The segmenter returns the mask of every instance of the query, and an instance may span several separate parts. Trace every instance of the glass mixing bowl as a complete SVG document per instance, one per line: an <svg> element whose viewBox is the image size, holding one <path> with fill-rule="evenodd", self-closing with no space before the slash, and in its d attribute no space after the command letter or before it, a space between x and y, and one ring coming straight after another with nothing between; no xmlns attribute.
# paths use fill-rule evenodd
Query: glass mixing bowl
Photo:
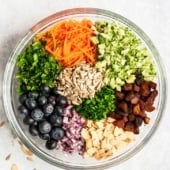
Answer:
<svg viewBox="0 0 170 170"><path fill-rule="evenodd" d="M56 166L66 169L89 169L102 169L114 166L119 163L130 158L146 144L153 134L157 128L159 124L160 120L162 116L166 101L166 85L165 76L161 59L158 52L151 41L145 33L137 26L133 23L127 19L115 13L105 10L101 9L89 8L75 8L58 12L46 18L33 26L19 43L10 57L7 64L4 76L3 87L3 99L5 111L10 123L23 143L34 153L39 157L45 161L50 163ZM44 142L36 137L32 137L29 133L26 126L22 121L21 115L17 114L18 100L18 94L16 93L17 83L15 76L17 71L16 65L16 61L17 57L24 49L26 45L30 43L33 37L39 32L57 22L72 18L76 19L89 18L92 20L99 20L114 21L122 24L126 26L130 29L142 40L144 44L152 54L157 73L157 86L159 93L156 99L155 104L156 108L154 113L150 114L151 121L149 125L142 127L141 132L137 137L136 141L131 144L124 150L113 157L111 157L108 159L99 161L95 160L84 159L76 154L71 155L65 154L59 151L54 150L50 151L44 147Z"/></svg>

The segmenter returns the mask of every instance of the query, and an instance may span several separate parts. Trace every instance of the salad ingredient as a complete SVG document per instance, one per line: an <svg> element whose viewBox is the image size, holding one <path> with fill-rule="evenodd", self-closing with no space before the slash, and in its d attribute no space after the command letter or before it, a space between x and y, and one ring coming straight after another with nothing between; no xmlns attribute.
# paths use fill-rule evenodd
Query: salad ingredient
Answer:
<svg viewBox="0 0 170 170"><path fill-rule="evenodd" d="M57 141L63 139L65 135L65 130L64 132L63 128L58 127L54 127L51 132L51 135L52 139L56 140Z"/></svg>
<svg viewBox="0 0 170 170"><path fill-rule="evenodd" d="M48 96L50 92L51 89L50 88L47 84L43 84L43 86L42 84L40 88L42 93L43 94L46 96Z"/></svg>
<svg viewBox="0 0 170 170"><path fill-rule="evenodd" d="M27 95L25 94L23 94L19 96L19 101L21 104L25 103L26 99L27 99Z"/></svg>
<svg viewBox="0 0 170 170"><path fill-rule="evenodd" d="M38 128L34 125L33 124L29 126L29 132L30 132L32 136L38 136L39 134Z"/></svg>
<svg viewBox="0 0 170 170"><path fill-rule="evenodd" d="M48 121L44 120L45 121L41 121L38 125L38 128L40 133L43 134L49 133L51 131L52 127L50 123Z"/></svg>
<svg viewBox="0 0 170 170"><path fill-rule="evenodd" d="M59 76L56 82L56 85L58 89L58 93L59 93L64 96L66 96L70 104L72 103L73 104L78 105L82 103L82 99L85 98L93 98L96 92L100 90L102 88L103 84L103 75L102 73L97 71L95 68L90 66L90 64L86 63L83 62L74 67L70 68L66 68L62 71L61 71Z"/></svg>
<svg viewBox="0 0 170 170"><path fill-rule="evenodd" d="M43 104L43 111L45 116L47 117L52 114L54 110L54 106L52 104L48 103L47 102L44 106Z"/></svg>
<svg viewBox="0 0 170 170"><path fill-rule="evenodd" d="M44 96L40 96L38 99L38 104L41 106L46 104L47 102L47 98Z"/></svg>
<svg viewBox="0 0 170 170"><path fill-rule="evenodd" d="M37 99L39 95L37 91L32 91L28 93L28 97L31 98Z"/></svg>
<svg viewBox="0 0 170 170"><path fill-rule="evenodd" d="M35 41L26 47L25 51L18 56L17 61L18 73L16 76L20 83L19 93L23 93L26 91L34 91L39 89L41 84L46 84L51 87L55 86L54 85L54 81L57 77L58 73L60 72L61 68L57 63L53 57L46 52L45 51L41 43L36 41Z"/></svg>
<svg viewBox="0 0 170 170"><path fill-rule="evenodd" d="M46 148L50 150L55 149L57 145L57 142L54 140L51 139L47 141L46 144Z"/></svg>
<svg viewBox="0 0 170 170"><path fill-rule="evenodd" d="M68 105L68 102L65 96L59 95L58 96L56 100L58 106L64 107ZM59 91L58 92L59 94Z"/></svg>
<svg viewBox="0 0 170 170"><path fill-rule="evenodd" d="M89 99L84 99L81 105L75 105L75 108L77 112L81 114L81 116L82 116L88 119L96 121L100 120L104 118L106 118L107 114L111 112L112 111L114 111L115 107L115 99L114 90L109 87L106 86L102 87L100 91L96 92L95 96L93 98Z"/></svg>
<svg viewBox="0 0 170 170"><path fill-rule="evenodd" d="M62 106L59 106L57 105L54 110L54 114L55 113L58 115L63 116L64 112L64 110Z"/></svg>
<svg viewBox="0 0 170 170"><path fill-rule="evenodd" d="M81 136L81 131L85 124L85 119L81 118L79 114L74 110L73 106L69 105L64 109L64 112L63 117L64 115L63 122L63 128L65 131L65 136L62 140L58 141L57 145L57 149L61 150L68 153L72 153L77 151L80 154L82 154L84 147L84 142Z"/></svg>
<svg viewBox="0 0 170 170"><path fill-rule="evenodd" d="M124 129L125 130L134 132L135 134L139 134L139 128L143 123L148 124L150 119L149 118L147 114L147 112L152 112L155 108L153 105L156 97L158 93L156 89L156 83L155 83L151 81L146 81L142 79L141 75L137 75L137 78L136 78L134 83L127 83L123 86L121 91L116 91L115 96L116 101L115 103L116 107L115 111L109 114L108 116L112 117L117 120L113 123L117 126Z"/></svg>
<svg viewBox="0 0 170 170"><path fill-rule="evenodd" d="M57 96L59 95L58 90L59 89L55 86L53 89L53 94Z"/></svg>
<svg viewBox="0 0 170 170"><path fill-rule="evenodd" d="M49 120L52 125L53 126L58 127L62 126L63 120L62 116L56 114L52 114L49 118Z"/></svg>
<svg viewBox="0 0 170 170"><path fill-rule="evenodd" d="M91 29L92 25L93 25L91 21L87 19L83 19L82 21L73 20L69 20L58 23L54 25L48 29L42 32L37 35L37 38L45 44L45 49L54 56L57 61L64 67L72 67L78 64L82 61L86 61L87 62L91 64L89 65L94 65L94 64L96 60L96 48L94 44L92 43L91 38L94 34L93 30Z"/></svg>
<svg viewBox="0 0 170 170"><path fill-rule="evenodd" d="M152 57L150 53L147 49L143 47L140 39L136 37L136 36L131 30L126 27L114 22L100 21L97 21L94 28L97 35L92 38L92 40L98 47L98 60L95 64L95 67L105 72L105 76L104 80L105 84L110 86L118 91L121 91L121 86L127 83L133 83L135 79L135 72L139 71L143 75L145 80L151 81L155 78L156 72L153 63Z"/></svg>
<svg viewBox="0 0 170 170"><path fill-rule="evenodd" d="M34 120L29 116L31 115L26 115L23 120L23 123L27 125L30 125L34 123Z"/></svg>
<svg viewBox="0 0 170 170"><path fill-rule="evenodd" d="M65 132L63 128L63 120L64 110L68 103L65 97L56 92L56 88L51 88L47 85L40 85L40 89L35 92L36 91L29 91L24 93L20 95L19 100L21 105L18 108L19 113L24 116L23 120L24 124L28 125L28 129L31 135L35 136L39 136L41 139L46 140L46 145L47 149L51 149L58 144L55 144L56 142L60 140L66 136ZM36 107L32 107L35 103L36 103ZM53 140L57 141L54 143ZM31 103L31 107L30 107L30 103Z"/></svg>
<svg viewBox="0 0 170 170"><path fill-rule="evenodd" d="M20 146L21 151L27 156L33 156L33 154L23 143L19 140L18 142Z"/></svg>
<svg viewBox="0 0 170 170"><path fill-rule="evenodd" d="M32 119L36 121L38 121L42 120L42 119L44 115L44 114L41 109L38 108L34 108L36 109L32 110L31 115Z"/></svg>
<svg viewBox="0 0 170 170"><path fill-rule="evenodd" d="M12 170L19 170L18 166L16 164L12 164L11 169Z"/></svg>
<svg viewBox="0 0 170 170"><path fill-rule="evenodd" d="M28 109L32 109L36 108L37 104L36 100L33 98L27 98L25 102L26 105Z"/></svg>
<svg viewBox="0 0 170 170"><path fill-rule="evenodd" d="M44 140L50 140L50 138L51 138L49 133L45 133L47 134L39 134L39 137Z"/></svg>
<svg viewBox="0 0 170 170"><path fill-rule="evenodd" d="M23 105L20 105L18 108L19 113L25 115L25 116L29 114L29 110Z"/></svg>
<svg viewBox="0 0 170 170"><path fill-rule="evenodd" d="M133 141L135 140L135 136L134 133L125 131L123 129L116 127L113 123L115 120L112 118L107 118L96 122L89 120L87 120L86 127L82 129L81 134L85 141L85 153L84 151L83 156L84 158L88 158L92 157L98 160L105 159L115 154L119 151L121 150Z"/></svg>
<svg viewBox="0 0 170 170"><path fill-rule="evenodd" d="M48 102L53 105L56 105L56 97L53 95L52 95L48 97Z"/></svg>

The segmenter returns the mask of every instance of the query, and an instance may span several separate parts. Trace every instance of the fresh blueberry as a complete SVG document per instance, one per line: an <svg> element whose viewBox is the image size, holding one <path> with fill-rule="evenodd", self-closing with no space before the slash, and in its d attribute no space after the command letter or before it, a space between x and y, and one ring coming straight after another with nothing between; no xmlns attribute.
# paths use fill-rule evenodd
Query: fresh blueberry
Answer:
<svg viewBox="0 0 170 170"><path fill-rule="evenodd" d="M58 127L62 126L63 120L62 116L60 116L56 114L52 114L49 119L49 120L52 125L53 126L57 126Z"/></svg>
<svg viewBox="0 0 170 170"><path fill-rule="evenodd" d="M42 106L43 105L47 103L47 99L46 96L40 96L38 99L38 104Z"/></svg>
<svg viewBox="0 0 170 170"><path fill-rule="evenodd" d="M42 85L40 88L42 93L45 95L49 95L49 94L51 90L49 86L47 85Z"/></svg>
<svg viewBox="0 0 170 170"><path fill-rule="evenodd" d="M41 134L45 134L50 132L52 128L51 124L47 121L43 121L38 124L38 128Z"/></svg>
<svg viewBox="0 0 170 170"><path fill-rule="evenodd" d="M61 116L64 114L64 110L63 107L59 106L56 106L54 110L54 114L55 113Z"/></svg>
<svg viewBox="0 0 170 170"><path fill-rule="evenodd" d="M36 121L35 120L32 124L32 125L37 126L38 126L38 122Z"/></svg>
<svg viewBox="0 0 170 170"><path fill-rule="evenodd" d="M64 107L68 104L67 101L66 97L64 96L59 96L58 98L57 96L56 102L58 106L60 106Z"/></svg>
<svg viewBox="0 0 170 170"><path fill-rule="evenodd" d="M63 139L65 135L65 131L61 128L60 127L56 127L52 129L51 132L51 138L57 141Z"/></svg>
<svg viewBox="0 0 170 170"><path fill-rule="evenodd" d="M25 116L23 120L24 124L29 125L33 123L35 121L28 115L26 116Z"/></svg>
<svg viewBox="0 0 170 170"><path fill-rule="evenodd" d="M36 126L32 124L29 126L29 131L32 136L36 136L39 135L39 132Z"/></svg>
<svg viewBox="0 0 170 170"><path fill-rule="evenodd" d="M57 145L57 142L54 140L48 140L46 143L46 148L50 150L55 149Z"/></svg>
<svg viewBox="0 0 170 170"><path fill-rule="evenodd" d="M34 108L36 109L32 110L31 115L32 119L36 121L38 121L42 120L42 119L44 115L44 114L41 109L38 108Z"/></svg>
<svg viewBox="0 0 170 170"><path fill-rule="evenodd" d="M48 97L48 103L53 104L51 105L56 105L56 97L52 95Z"/></svg>
<svg viewBox="0 0 170 170"><path fill-rule="evenodd" d="M43 111L46 117L47 117L52 114L54 110L54 106L51 104L45 104L43 107Z"/></svg>
<svg viewBox="0 0 170 170"><path fill-rule="evenodd" d="M35 91L30 92L28 93L28 97L31 98L37 99L39 95L39 93Z"/></svg>
<svg viewBox="0 0 170 170"><path fill-rule="evenodd" d="M29 110L23 105L20 105L18 108L19 113L24 115L28 115L29 114Z"/></svg>
<svg viewBox="0 0 170 170"><path fill-rule="evenodd" d="M50 134L46 133L47 134L41 134L39 135L41 139L46 140L50 140Z"/></svg>
<svg viewBox="0 0 170 170"><path fill-rule="evenodd" d="M55 87L52 89L52 93L58 97L59 96L61 95L59 94L58 91L57 87Z"/></svg>
<svg viewBox="0 0 170 170"><path fill-rule="evenodd" d="M23 94L19 96L19 102L22 104L24 104L27 98L27 95L25 94Z"/></svg>
<svg viewBox="0 0 170 170"><path fill-rule="evenodd" d="M37 103L35 99L33 98L29 98L27 99L26 99L25 103L27 108L31 110L32 109L34 109L37 105Z"/></svg>

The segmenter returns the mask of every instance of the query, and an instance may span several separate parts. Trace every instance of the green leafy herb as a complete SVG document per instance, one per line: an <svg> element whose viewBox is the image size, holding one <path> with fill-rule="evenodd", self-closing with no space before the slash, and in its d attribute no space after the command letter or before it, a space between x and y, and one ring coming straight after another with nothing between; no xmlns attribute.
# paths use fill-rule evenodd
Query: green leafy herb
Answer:
<svg viewBox="0 0 170 170"><path fill-rule="evenodd" d="M109 87L105 86L100 91L95 94L94 98L90 99L85 99L82 103L81 105L76 105L75 107L76 111L77 111L84 117L88 119L90 119L96 121L100 120L104 118L106 118L107 114L111 112L112 111L114 111L115 107L115 100L114 90Z"/></svg>
<svg viewBox="0 0 170 170"><path fill-rule="evenodd" d="M42 84L46 84L51 87L55 86L54 85L54 81L59 73L61 69L61 68L54 58L49 54L45 51L43 46L40 42L36 41L33 41L31 44L26 47L25 51L18 56L17 61L18 73L15 77L19 80L20 84L19 92L22 93L26 90L32 91L34 90L38 90Z"/></svg>

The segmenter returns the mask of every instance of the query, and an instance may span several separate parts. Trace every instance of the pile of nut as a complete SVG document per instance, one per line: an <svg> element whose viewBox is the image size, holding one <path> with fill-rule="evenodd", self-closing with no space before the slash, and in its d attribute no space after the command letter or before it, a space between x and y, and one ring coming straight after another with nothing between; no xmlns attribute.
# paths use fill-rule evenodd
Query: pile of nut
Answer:
<svg viewBox="0 0 170 170"><path fill-rule="evenodd" d="M116 154L119 151L124 148L133 141L135 140L135 134L132 132L125 131L121 128L118 127L114 125L114 121L116 121L112 118L107 118L96 122L89 120L87 120L87 124L85 128L82 129L81 134L84 139L86 143L85 150L84 155L83 153L84 158L88 158L92 157L98 160L104 159Z"/></svg>
<svg viewBox="0 0 170 170"><path fill-rule="evenodd" d="M96 92L100 90L103 86L104 85L103 80L104 77L102 73L101 72L97 72L95 68L90 66L90 64L82 62L78 65L74 67L70 68L65 68L60 74L56 82L56 85L60 94L67 97L69 103L71 104L78 105L82 103L82 99L85 98L93 98Z"/></svg>

